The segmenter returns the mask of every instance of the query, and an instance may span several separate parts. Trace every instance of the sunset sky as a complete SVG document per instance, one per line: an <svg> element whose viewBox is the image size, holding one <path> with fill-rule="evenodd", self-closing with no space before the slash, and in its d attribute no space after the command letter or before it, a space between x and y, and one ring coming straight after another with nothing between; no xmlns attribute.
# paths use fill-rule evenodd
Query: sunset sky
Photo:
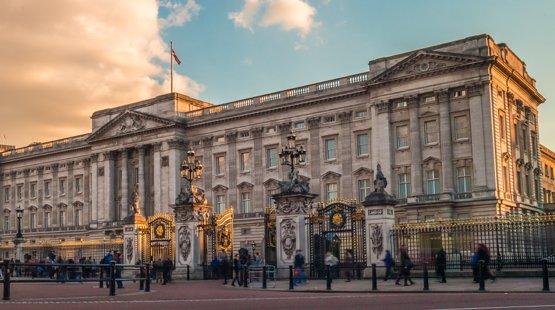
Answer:
<svg viewBox="0 0 555 310"><path fill-rule="evenodd" d="M369 60L487 32L498 42L505 42L526 62L528 71L537 81L538 90L548 99L540 108L540 142L555 149L555 104L550 103L555 96L555 1L467 1L457 1L275 0L116 0L51 0L47 1L3 0L0 12L0 144L11 144L20 147L36 141L47 141L90 131L90 115L96 110L116 106L169 92L169 41L174 40L174 47L183 62L176 70L174 90L217 104L278 90L365 71Z"/></svg>

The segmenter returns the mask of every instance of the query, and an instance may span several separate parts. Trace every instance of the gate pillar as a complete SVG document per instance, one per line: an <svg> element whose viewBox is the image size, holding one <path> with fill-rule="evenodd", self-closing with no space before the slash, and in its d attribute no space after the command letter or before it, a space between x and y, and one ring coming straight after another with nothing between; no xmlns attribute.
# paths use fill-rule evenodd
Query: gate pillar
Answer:
<svg viewBox="0 0 555 310"><path fill-rule="evenodd" d="M293 178L288 181L280 181L279 184L281 192L272 196L276 203L276 236L277 264L279 276L284 276L286 272L286 268L293 264L296 250L301 249L306 259L307 255L307 242L305 228L305 219L314 199L318 196L310 193L308 180L301 180L297 178Z"/></svg>
<svg viewBox="0 0 555 310"><path fill-rule="evenodd" d="M140 197L138 188L136 185L132 197L131 207L133 212L125 219L124 230L123 263L126 264L134 264L141 260L149 259L141 254L145 252L144 246L145 244L142 239L144 238L144 232L148 226L145 217L141 214L140 203Z"/></svg>
<svg viewBox="0 0 555 310"><path fill-rule="evenodd" d="M208 216L208 212L209 208L203 191L193 186L189 192L187 188L182 188L181 192L176 199L176 203L169 206L174 209L175 217L175 238L176 242L175 269L174 274L178 277L186 277L187 273L187 266L189 266L190 278L195 279L202 279L203 275L203 267L201 263L202 244L201 235L198 228L199 222Z"/></svg>
<svg viewBox="0 0 555 310"><path fill-rule="evenodd" d="M397 203L395 197L387 193L385 189L387 185L387 181L382 172L379 163L377 167L376 179L374 181L374 191L369 194L362 203L365 211L366 230L368 234L366 238L367 260L367 265L375 264L379 266L383 264L383 259L387 250L393 255L392 245L388 238L391 230L395 222L394 207Z"/></svg>

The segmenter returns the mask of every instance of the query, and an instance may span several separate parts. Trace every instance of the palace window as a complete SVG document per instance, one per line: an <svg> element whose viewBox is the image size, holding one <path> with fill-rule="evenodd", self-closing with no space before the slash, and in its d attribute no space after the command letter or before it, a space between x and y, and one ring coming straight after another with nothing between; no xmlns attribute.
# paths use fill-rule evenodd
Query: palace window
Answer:
<svg viewBox="0 0 555 310"><path fill-rule="evenodd" d="M303 121L298 121L293 124L293 128L298 130L306 128L305 127L305 122Z"/></svg>
<svg viewBox="0 0 555 310"><path fill-rule="evenodd" d="M60 210L59 213L59 226L62 227L66 226L66 219L65 212L64 210Z"/></svg>
<svg viewBox="0 0 555 310"><path fill-rule="evenodd" d="M396 107L399 108L406 108L408 105L407 101L399 101L401 102L397 102Z"/></svg>
<svg viewBox="0 0 555 310"><path fill-rule="evenodd" d="M268 148L266 151L266 164L267 168L273 168L277 167L278 163L278 153L277 148Z"/></svg>
<svg viewBox="0 0 555 310"><path fill-rule="evenodd" d="M82 191L82 177L76 177L75 180L75 192L77 193L81 193ZM120 179L121 181L121 178Z"/></svg>
<svg viewBox="0 0 555 310"><path fill-rule="evenodd" d="M327 201L331 201L337 199L338 195L338 188L337 183L327 183L325 186L325 196Z"/></svg>
<svg viewBox="0 0 555 310"><path fill-rule="evenodd" d="M325 160L332 160L336 159L336 153L337 143L335 138L328 138L324 140L325 153Z"/></svg>
<svg viewBox="0 0 555 310"><path fill-rule="evenodd" d="M461 115L463 116L457 116L454 118L455 140L467 139L469 138L469 134L468 119L466 115Z"/></svg>
<svg viewBox="0 0 555 310"><path fill-rule="evenodd" d="M5 187L4 188L4 202L7 203L10 201L10 188L11 187L7 186Z"/></svg>
<svg viewBox="0 0 555 310"><path fill-rule="evenodd" d="M23 186L22 184L18 184L17 187L17 198L18 200L22 200L23 198Z"/></svg>
<svg viewBox="0 0 555 310"><path fill-rule="evenodd" d="M397 149L408 147L408 127L407 125L403 125L401 126L397 126L396 129L396 143Z"/></svg>
<svg viewBox="0 0 555 310"><path fill-rule="evenodd" d="M215 168L216 170L216 175L224 175L225 173L225 155L217 155L216 158L215 162L216 162Z"/></svg>
<svg viewBox="0 0 555 310"><path fill-rule="evenodd" d="M503 180L503 185L504 191L508 192L509 190L508 181L509 183L508 171L507 166L503 166L502 168Z"/></svg>
<svg viewBox="0 0 555 310"><path fill-rule="evenodd" d="M356 137L357 156L368 155L369 153L369 140L368 135L369 134L366 133L362 134L358 134Z"/></svg>
<svg viewBox="0 0 555 310"><path fill-rule="evenodd" d="M251 193L249 192L242 192L241 195L241 212L244 213L250 213L251 211Z"/></svg>
<svg viewBox="0 0 555 310"><path fill-rule="evenodd" d="M216 195L216 204L215 202L216 208L216 213L222 213L225 209L225 195Z"/></svg>
<svg viewBox="0 0 555 310"><path fill-rule="evenodd" d="M437 143L438 141L438 129L437 122L436 120L432 120L430 121L426 121L424 124L424 133L425 131L424 142L426 144L430 144Z"/></svg>
<svg viewBox="0 0 555 310"><path fill-rule="evenodd" d="M361 111L356 111L355 114L355 118L363 118L367 116L367 110L359 110Z"/></svg>
<svg viewBox="0 0 555 310"><path fill-rule="evenodd" d="M66 191L66 179L60 179L59 182L59 189L60 195L65 195Z"/></svg>
<svg viewBox="0 0 555 310"><path fill-rule="evenodd" d="M525 173L525 185L526 195L530 197L531 195L530 179L530 175L527 173Z"/></svg>
<svg viewBox="0 0 555 310"><path fill-rule="evenodd" d="M358 195L359 201L361 201L362 202L371 191L372 189L372 187L370 179L361 179L363 180L358 180Z"/></svg>
<svg viewBox="0 0 555 310"><path fill-rule="evenodd" d="M35 182L34 182L30 184L30 197L32 198L36 198L37 193L36 191L37 187L37 183Z"/></svg>
<svg viewBox="0 0 555 310"><path fill-rule="evenodd" d="M31 212L29 215L29 228L31 229L35 229L36 227L36 212Z"/></svg>
<svg viewBox="0 0 555 310"><path fill-rule="evenodd" d="M251 163L251 159L250 152L241 152L240 155L240 171L242 172L246 172L250 171Z"/></svg>
<svg viewBox="0 0 555 310"><path fill-rule="evenodd" d="M4 218L3 227L4 231L8 231L10 228L10 223L9 216L8 215L4 216Z"/></svg>
<svg viewBox="0 0 555 310"><path fill-rule="evenodd" d="M250 132L248 131L243 131L239 133L239 137L242 138L248 138L250 136Z"/></svg>
<svg viewBox="0 0 555 310"><path fill-rule="evenodd" d="M274 195L278 193L280 191L277 189L270 189L268 190L267 191L267 198L266 205L267 207L271 207L275 206L275 200L271 197Z"/></svg>
<svg viewBox="0 0 555 310"><path fill-rule="evenodd" d="M426 193L429 194L436 194L440 193L440 189L439 170L435 169L431 170L426 171Z"/></svg>
<svg viewBox="0 0 555 310"><path fill-rule="evenodd" d="M51 182L49 179L48 181L44 181L44 196L46 197L50 197L51 193Z"/></svg>
<svg viewBox="0 0 555 310"><path fill-rule="evenodd" d="M521 172L519 171L516 172L517 180L517 189L518 191L521 195L525 193L522 192L522 179Z"/></svg>
<svg viewBox="0 0 555 310"><path fill-rule="evenodd" d="M506 137L505 120L504 114L500 113L499 118L500 137L501 139L505 139Z"/></svg>
<svg viewBox="0 0 555 310"><path fill-rule="evenodd" d="M458 98L466 96L466 90L459 90L454 92L453 91L453 96L454 98Z"/></svg>
<svg viewBox="0 0 555 310"><path fill-rule="evenodd" d="M436 101L436 97L434 96L429 96L425 98L424 101L426 103L432 103Z"/></svg>
<svg viewBox="0 0 555 310"><path fill-rule="evenodd" d="M466 193L471 192L471 171L470 167L458 167L457 170L457 192L460 193Z"/></svg>
<svg viewBox="0 0 555 310"><path fill-rule="evenodd" d="M44 215L44 228L46 228L50 227L51 221L51 216L50 212L45 212Z"/></svg>
<svg viewBox="0 0 555 310"><path fill-rule="evenodd" d="M398 197L401 198L405 198L410 195L411 191L410 175L407 173L402 173L398 175Z"/></svg>
<svg viewBox="0 0 555 310"><path fill-rule="evenodd" d="M82 210L80 209L76 209L75 212L75 220L74 224L75 226L79 226L82 225L82 218L81 213L82 215Z"/></svg>
<svg viewBox="0 0 555 310"><path fill-rule="evenodd" d="M328 123L335 122L335 115L331 115L333 116L325 116L323 119L323 123Z"/></svg>

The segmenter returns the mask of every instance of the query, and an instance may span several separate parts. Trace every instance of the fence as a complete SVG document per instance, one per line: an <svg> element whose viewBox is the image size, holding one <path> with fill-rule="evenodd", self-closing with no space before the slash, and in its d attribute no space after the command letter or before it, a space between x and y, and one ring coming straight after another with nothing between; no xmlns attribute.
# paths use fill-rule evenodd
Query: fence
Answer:
<svg viewBox="0 0 555 310"><path fill-rule="evenodd" d="M489 249L492 267L498 270L505 268L541 268L542 260L546 259L550 262L555 262L555 215L516 215L501 217L486 217L463 220L450 220L401 224L395 225L391 233L391 242L395 253L399 253L400 246L406 246L411 260L417 264L426 263L433 266L435 254L442 248L447 254L447 269L469 269L472 256L479 244L483 244Z"/></svg>
<svg viewBox="0 0 555 310"><path fill-rule="evenodd" d="M109 264L54 264L32 263L16 263L5 260L2 265L0 276L1 281L3 284L3 300L10 300L12 284L25 283L44 283L99 282L99 288L108 288L110 296L115 296L116 292L116 287L123 287L123 282L132 281L139 281L139 289L148 292L150 291L151 273L151 269L150 264L143 265L141 264L133 265L117 264L113 261ZM22 277L27 274L30 277Z"/></svg>

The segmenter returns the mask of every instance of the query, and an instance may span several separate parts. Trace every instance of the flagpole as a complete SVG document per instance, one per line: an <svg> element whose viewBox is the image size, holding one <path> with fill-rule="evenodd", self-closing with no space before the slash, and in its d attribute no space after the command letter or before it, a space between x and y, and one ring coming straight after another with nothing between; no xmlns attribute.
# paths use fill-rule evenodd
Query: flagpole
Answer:
<svg viewBox="0 0 555 310"><path fill-rule="evenodd" d="M173 44L171 40L170 42L170 88L172 94L173 92Z"/></svg>

